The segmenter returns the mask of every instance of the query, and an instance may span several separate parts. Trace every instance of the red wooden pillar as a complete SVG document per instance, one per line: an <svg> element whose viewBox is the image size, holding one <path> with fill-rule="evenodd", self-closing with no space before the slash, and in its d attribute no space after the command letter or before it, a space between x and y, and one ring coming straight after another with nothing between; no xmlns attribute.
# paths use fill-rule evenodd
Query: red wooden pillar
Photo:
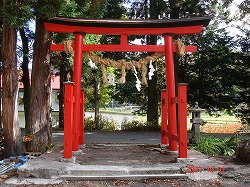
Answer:
<svg viewBox="0 0 250 187"><path fill-rule="evenodd" d="M168 144L168 132L167 117L168 119L167 110L168 110L167 107L167 90L162 90L161 93L161 144Z"/></svg>
<svg viewBox="0 0 250 187"><path fill-rule="evenodd" d="M187 158L187 84L183 83L179 83L181 84L178 84L178 105L179 103L178 112L179 119L178 122L178 128L179 146L179 158Z"/></svg>
<svg viewBox="0 0 250 187"><path fill-rule="evenodd" d="M79 131L79 145L83 145L84 143L84 90L81 90L81 99L80 112L80 116Z"/></svg>
<svg viewBox="0 0 250 187"><path fill-rule="evenodd" d="M82 67L82 52L83 40L85 33L81 32L76 32L74 33L75 37L75 41L74 58L74 64L73 81L75 85L74 88L74 94L75 100L74 107L74 111L73 116L74 114L73 123L73 131L74 135L73 140L73 151L77 151L78 150L79 142L79 133L80 113L80 103L81 91L81 87Z"/></svg>
<svg viewBox="0 0 250 187"><path fill-rule="evenodd" d="M73 116L73 83L71 82L67 83L65 83L64 88L65 88L64 103L64 111L65 109L64 116L64 158L72 158L72 134Z"/></svg>
<svg viewBox="0 0 250 187"><path fill-rule="evenodd" d="M176 104L174 100L175 100L175 85L174 66L174 60L172 44L172 34L166 34L164 35L165 45L165 51L166 71L166 83L168 91L168 115L169 143L169 150L172 151L176 151L177 149L177 142L173 139L177 134L176 114Z"/></svg>

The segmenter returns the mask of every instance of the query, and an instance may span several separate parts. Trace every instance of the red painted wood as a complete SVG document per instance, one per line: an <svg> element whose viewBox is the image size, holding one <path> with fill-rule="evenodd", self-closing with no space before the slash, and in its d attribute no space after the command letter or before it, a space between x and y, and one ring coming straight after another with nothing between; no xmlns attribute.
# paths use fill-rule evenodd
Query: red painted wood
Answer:
<svg viewBox="0 0 250 187"><path fill-rule="evenodd" d="M123 47L124 44L124 46L128 45L128 36L126 35L121 35L120 41L121 40L120 42Z"/></svg>
<svg viewBox="0 0 250 187"><path fill-rule="evenodd" d="M79 145L83 145L84 143L84 90L81 90L81 94L80 107L80 115L79 130Z"/></svg>
<svg viewBox="0 0 250 187"><path fill-rule="evenodd" d="M167 118L168 120L167 111L167 90L162 90L161 93L161 144L165 145L168 144L168 131Z"/></svg>
<svg viewBox="0 0 250 187"><path fill-rule="evenodd" d="M74 102L73 124L73 128L74 138L75 136L73 143L73 151L78 151L79 141L79 132L80 114L80 104L81 90L81 86L82 68L82 49L83 35L81 34L75 34L75 45L74 62L73 81L75 83L74 90L75 104Z"/></svg>
<svg viewBox="0 0 250 187"><path fill-rule="evenodd" d="M113 52L111 51L120 52L126 52L124 51L133 52L139 52L137 51L146 52L165 52L165 48L164 45L122 45L116 44L118 45L107 44L103 45L99 44L95 45L96 44L83 44L82 49L87 52L90 51L100 51ZM50 48L52 52L53 51L64 51L64 45L62 44L51 44ZM196 52L197 50L197 46L185 46L185 51L188 52ZM174 44L172 44L173 53L174 52L178 52L178 47ZM71 47L75 48L73 43Z"/></svg>
<svg viewBox="0 0 250 187"><path fill-rule="evenodd" d="M176 151L177 149L177 143L174 139L173 136L176 136L177 134L176 113L176 103L172 103L172 98L176 97L175 96L175 85L174 66L174 61L172 45L173 41L172 40L172 35L164 35L165 45L165 50L166 70L166 83L168 91L168 116L169 136L169 150L172 151Z"/></svg>
<svg viewBox="0 0 250 187"><path fill-rule="evenodd" d="M183 84L178 84L178 105L179 103L178 112L179 119L178 122L178 128L179 146L179 158L187 158L187 120L187 84L181 83Z"/></svg>
<svg viewBox="0 0 250 187"><path fill-rule="evenodd" d="M122 34L129 35L161 35L165 33L170 33L178 35L189 34L197 34L201 32L203 27L203 25L189 26L178 27L164 28L117 28L97 27L78 26L66 25L44 22L45 26L47 30L47 31L52 32L75 33L73 32L83 32L87 34L94 34L115 35L124 35Z"/></svg>
<svg viewBox="0 0 250 187"><path fill-rule="evenodd" d="M72 82L70 83L66 83L64 86L65 90L64 97L64 118L64 158L72 158L72 134L73 116L73 84Z"/></svg>

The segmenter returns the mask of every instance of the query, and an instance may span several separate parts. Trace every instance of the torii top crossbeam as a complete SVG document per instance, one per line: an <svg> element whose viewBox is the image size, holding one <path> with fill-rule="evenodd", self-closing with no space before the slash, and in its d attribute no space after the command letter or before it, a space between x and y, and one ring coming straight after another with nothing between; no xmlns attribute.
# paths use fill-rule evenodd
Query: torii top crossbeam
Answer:
<svg viewBox="0 0 250 187"><path fill-rule="evenodd" d="M47 30L51 32L76 33L82 32L85 34L91 34L114 35L121 35L120 45L115 45L109 44L109 45L82 44L85 51L114 51L114 49L118 52L125 51L138 52L136 51L153 52L165 52L164 45L128 45L128 35L150 35L179 34L197 34L201 32L203 27L207 26L212 18L210 17L182 18L178 19L144 20L128 20L94 19L82 19L76 18L56 17L51 20L47 21L44 23ZM51 44L51 51L63 51L64 49L63 44ZM185 52L196 52L196 46L185 46ZM176 52L178 51L176 45L173 45L173 51Z"/></svg>
<svg viewBox="0 0 250 187"><path fill-rule="evenodd" d="M102 19L86 19L74 18L56 17L51 20L45 22L46 29L49 31L54 32L72 33L81 31L87 34L122 35L161 35L165 33L180 34L197 34L201 32L202 28L207 26L212 18L210 17L201 17L189 18L171 19L133 20L124 20Z"/></svg>

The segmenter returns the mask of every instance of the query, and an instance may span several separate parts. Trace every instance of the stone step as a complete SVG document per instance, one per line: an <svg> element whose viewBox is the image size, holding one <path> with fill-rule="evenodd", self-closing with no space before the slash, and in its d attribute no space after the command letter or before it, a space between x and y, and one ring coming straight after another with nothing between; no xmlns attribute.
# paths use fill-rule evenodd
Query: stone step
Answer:
<svg viewBox="0 0 250 187"><path fill-rule="evenodd" d="M105 179L114 179L119 178L123 179L128 178L128 179L135 178L141 179L148 178L177 178L181 177L185 178L186 176L181 169L182 165L175 163L170 164L136 165L129 166L123 165L84 165L53 161L48 162L47 160L39 159L35 159L28 162L23 166L18 168L18 172L19 178L43 178L47 179L54 178L61 178L68 179L72 178L79 179L91 179L96 180Z"/></svg>
<svg viewBox="0 0 250 187"><path fill-rule="evenodd" d="M118 175L81 175L83 176L77 175L78 176L72 175L61 175L59 178L59 179L64 180L102 180L137 180L156 179L186 179L187 177L187 175L186 174L182 174L178 173L180 174L136 174Z"/></svg>
<svg viewBox="0 0 250 187"><path fill-rule="evenodd" d="M160 165L140 166L122 166L104 165L87 165L76 168L72 170L68 169L68 174L77 176L77 175L81 176L86 175L98 175L102 176L103 175L107 176L116 175L141 175L160 174L180 174L182 173L180 167L171 166L165 165Z"/></svg>

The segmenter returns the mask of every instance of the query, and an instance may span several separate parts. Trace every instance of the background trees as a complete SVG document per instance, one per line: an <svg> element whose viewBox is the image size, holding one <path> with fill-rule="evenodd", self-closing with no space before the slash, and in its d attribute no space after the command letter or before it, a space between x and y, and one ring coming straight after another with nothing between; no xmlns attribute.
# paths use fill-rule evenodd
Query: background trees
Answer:
<svg viewBox="0 0 250 187"><path fill-rule="evenodd" d="M3 70L2 75L3 79L2 90L2 106L4 111L2 114L3 128L5 143L4 141L5 154L6 156L15 155L21 154L24 150L24 146L22 141L21 132L19 126L18 113L17 109L18 87L17 57L16 52L16 46L17 36L16 29L21 25L23 21L27 20L31 12L27 3L14 2L9 0L1 2L1 9L2 31L2 64ZM21 15L17 18L16 14Z"/></svg>

